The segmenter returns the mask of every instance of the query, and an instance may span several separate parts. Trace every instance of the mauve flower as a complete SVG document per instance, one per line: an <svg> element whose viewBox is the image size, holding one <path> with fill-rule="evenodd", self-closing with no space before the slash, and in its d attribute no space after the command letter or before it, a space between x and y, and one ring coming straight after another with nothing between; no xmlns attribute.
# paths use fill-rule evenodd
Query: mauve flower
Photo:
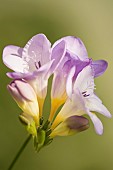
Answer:
<svg viewBox="0 0 113 170"><path fill-rule="evenodd" d="M37 95L39 104L40 112L40 116L42 113L42 109L45 97L46 97L47 91L47 86L49 77L52 75L53 71L57 68L61 61L65 53L65 44L64 40L61 41L51 48L51 44L44 34L37 34L37 35L31 38L25 46L24 48L16 47L18 46L13 46L11 45L4 48L3 53L3 61L5 65L14 71L6 74L11 78L16 79L23 79L30 83L34 89Z"/></svg>
<svg viewBox="0 0 113 170"><path fill-rule="evenodd" d="M12 96L23 111L23 113L19 116L21 121L27 125L27 129L29 133L33 135L35 149L38 151L44 146L48 145L54 137L59 136L66 136L75 134L89 128L89 122L87 118L83 117L85 115L89 115L94 125L96 131L100 136L103 132L103 127L102 123L99 119L94 112L98 112L103 115L107 117L111 117L110 113L99 98L95 95L94 90L95 89L94 78L102 75L105 71L108 65L106 61L102 60L93 61L88 55L86 48L82 41L78 38L72 36L68 36L61 39L55 42L51 48L51 44L44 34L38 34L28 41L24 48L13 46L8 46L4 48L3 55L3 61L5 65L14 71L6 74L11 78L14 79L8 86L8 89ZM51 92L51 109L49 117L47 121L43 121L42 113L43 105L47 92L48 80L53 73L52 87ZM63 104L64 104L59 112L55 117L56 110Z"/></svg>
<svg viewBox="0 0 113 170"><path fill-rule="evenodd" d="M49 119L51 122L53 118L58 107L64 103L65 103L66 99L67 99L66 88L66 83L68 75L68 74L73 66L77 67L76 68L73 78L73 81L75 81L77 76L82 70L85 67L90 64L93 67L94 71L94 75L95 77L99 76L104 73L105 69L106 71L107 65L108 65L106 61L102 60L93 61L92 59L88 58L88 54L84 44L83 43L80 39L73 36L69 36L65 37L60 39L61 40L56 41L53 47L57 45L59 43L64 40L66 45L66 51L65 56L64 56L62 61L57 69L55 69L54 74L52 86L51 95L51 111Z"/></svg>
<svg viewBox="0 0 113 170"><path fill-rule="evenodd" d="M89 115L91 119L94 124L95 129L97 133L101 135L103 132L103 126L100 120L99 119L93 112L98 112L103 115L110 118L111 116L110 112L107 109L102 103L102 101L95 95L94 91L95 87L94 80L94 74L95 76L94 68L90 65L88 65L79 73L74 83L73 82L74 71L76 69L73 67L70 72L67 81L67 93L70 99L72 98L70 97L78 91L79 91L79 99L81 95L81 103L84 103L84 107L86 108L86 114L88 114Z"/></svg>

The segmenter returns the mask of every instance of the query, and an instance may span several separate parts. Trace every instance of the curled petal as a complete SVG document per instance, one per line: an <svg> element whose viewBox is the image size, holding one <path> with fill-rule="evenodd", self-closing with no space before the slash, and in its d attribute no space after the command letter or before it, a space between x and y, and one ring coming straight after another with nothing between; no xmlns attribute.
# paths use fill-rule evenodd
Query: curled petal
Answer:
<svg viewBox="0 0 113 170"><path fill-rule="evenodd" d="M88 58L87 50L86 50L85 46L81 40L82 39L72 36L68 36L63 38L66 42L67 49L75 54L82 60L86 59L87 58Z"/></svg>
<svg viewBox="0 0 113 170"><path fill-rule="evenodd" d="M26 61L24 61L21 57L14 55L7 55L3 57L3 61L5 65L11 69L16 72L24 73L25 68L28 68L29 67Z"/></svg>
<svg viewBox="0 0 113 170"><path fill-rule="evenodd" d="M17 47L19 46L8 45L10 46L6 46L3 51L3 60L4 62L4 57L8 55L13 55L21 57L22 55L23 48Z"/></svg>
<svg viewBox="0 0 113 170"><path fill-rule="evenodd" d="M56 70L61 63L64 57L66 52L65 41L60 41L58 44L54 45L53 44L52 50L51 59L53 60L54 58L54 62L51 69Z"/></svg>
<svg viewBox="0 0 113 170"><path fill-rule="evenodd" d="M88 114L90 117L94 125L95 130L97 134L102 135L103 133L103 125L99 118L93 113L89 112Z"/></svg>
<svg viewBox="0 0 113 170"><path fill-rule="evenodd" d="M69 73L68 78L67 76L66 89L67 95L71 98L72 93L73 89L72 91L73 87L73 77L75 73L75 69L76 71L75 67L72 67L72 68Z"/></svg>
<svg viewBox="0 0 113 170"><path fill-rule="evenodd" d="M94 94L93 95L88 98L87 97L86 104L90 111L98 112L105 116L109 118L111 118L111 115L107 108L103 105L101 100Z"/></svg>
<svg viewBox="0 0 113 170"><path fill-rule="evenodd" d="M96 74L93 76L97 77L102 75L106 70L108 66L108 63L104 60L95 60L97 61L92 61L92 66L94 70L94 74Z"/></svg>
<svg viewBox="0 0 113 170"><path fill-rule="evenodd" d="M79 40L81 39L73 36L66 36L68 37L64 37L57 41L56 42L54 45L58 44L60 41L64 40L66 43L66 49L79 57L79 59L83 60L87 58L88 58L87 50L86 50L85 46L81 40Z"/></svg>
<svg viewBox="0 0 113 170"><path fill-rule="evenodd" d="M78 75L74 84L74 92L76 92L77 87L79 89L81 93L86 93L86 95L92 94L94 90L94 85L95 87L94 82L94 78L93 71L90 65L89 65L85 67Z"/></svg>

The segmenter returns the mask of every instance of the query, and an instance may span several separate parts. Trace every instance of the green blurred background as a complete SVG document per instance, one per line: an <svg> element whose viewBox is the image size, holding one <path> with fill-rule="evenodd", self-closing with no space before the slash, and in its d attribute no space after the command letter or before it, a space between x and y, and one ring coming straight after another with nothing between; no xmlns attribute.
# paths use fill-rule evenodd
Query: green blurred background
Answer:
<svg viewBox="0 0 113 170"><path fill-rule="evenodd" d="M10 81L10 79L6 77L5 73L9 70L2 64L2 51L5 46L11 44L22 46L34 35L40 33L44 33L52 43L61 37L68 35L74 35L80 37L86 45L88 51L89 57L91 57L95 60L100 59L104 59L108 61L109 65L108 69L102 77L96 79L95 81L97 89L96 91L98 95L103 101L112 114L113 110L113 1L111 0L60 0L0 0L0 52L1 56L0 61L0 170L6 170L17 151L27 136L27 133L24 128L20 123L18 119L18 115L21 111L11 97L7 91L6 86ZM109 119L99 115L104 125L104 133L102 137L95 134L92 124L88 130L75 136L67 137L59 137L54 140L52 144L45 148L37 155L34 150L32 141L30 142L13 169L16 170L55 170L113 170L113 119Z"/></svg>

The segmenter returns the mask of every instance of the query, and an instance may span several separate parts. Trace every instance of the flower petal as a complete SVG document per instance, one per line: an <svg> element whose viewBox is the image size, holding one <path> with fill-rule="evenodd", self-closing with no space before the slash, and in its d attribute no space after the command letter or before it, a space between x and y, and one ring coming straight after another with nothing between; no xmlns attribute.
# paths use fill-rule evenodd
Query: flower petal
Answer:
<svg viewBox="0 0 113 170"><path fill-rule="evenodd" d="M88 58L87 50L86 50L85 46L81 40L82 39L72 36L68 36L63 38L66 42L67 49L75 54L82 60L86 59L87 58Z"/></svg>
<svg viewBox="0 0 113 170"><path fill-rule="evenodd" d="M25 68L28 68L28 65L26 61L22 61L24 60L20 57L15 55L7 55L3 57L3 61L5 65L16 72L18 72L25 73L23 72L27 69Z"/></svg>
<svg viewBox="0 0 113 170"><path fill-rule="evenodd" d="M83 60L87 58L88 58L87 50L86 50L85 46L81 40L82 39L72 36L67 36L65 37L64 37L57 41L56 42L54 45L58 44L61 40L64 40L66 43L66 49L76 55L82 60Z"/></svg>
<svg viewBox="0 0 113 170"><path fill-rule="evenodd" d="M50 134L50 138L51 136L52 138L56 136L65 136L72 135L85 130L89 128L89 122L87 118L80 116L72 116L68 118L63 122L61 123L52 131L52 133Z"/></svg>
<svg viewBox="0 0 113 170"><path fill-rule="evenodd" d="M78 75L74 84L74 92L76 92L76 89L79 89L82 94L86 93L86 96L90 94L91 95L93 93L94 89L94 80L93 71L90 65L88 66L86 66Z"/></svg>
<svg viewBox="0 0 113 170"><path fill-rule="evenodd" d="M22 79L22 78L26 80L32 80L36 78L38 74L43 74L44 75L46 79L50 77L52 73L50 69L53 62L54 61L50 61L44 65L37 70L33 72L24 73L14 72L9 72L5 74L10 78L15 79Z"/></svg>
<svg viewBox="0 0 113 170"><path fill-rule="evenodd" d="M15 80L11 82L7 87L10 93L17 103L20 108L27 114L30 116L32 116L34 120L36 120L37 125L39 122L39 108L37 100L37 97L33 89L26 81L22 80Z"/></svg>
<svg viewBox="0 0 113 170"><path fill-rule="evenodd" d="M12 55L10 54L15 55L16 55L21 57L22 55L22 50L24 49L17 46L9 45L10 46L6 46L3 51L3 60L4 62L4 57L8 55Z"/></svg>
<svg viewBox="0 0 113 170"><path fill-rule="evenodd" d="M97 61L92 61L92 66L94 70L95 77L97 77L103 74L106 70L108 66L108 63L104 60L95 60Z"/></svg>
<svg viewBox="0 0 113 170"><path fill-rule="evenodd" d="M49 60L50 62L50 49L51 45L49 41L44 34L38 34L36 35L30 39L23 49L23 51L22 55L24 60L28 62L31 66L31 69L33 65L34 67L34 63L36 63L40 62L41 66L48 62Z"/></svg>
<svg viewBox="0 0 113 170"><path fill-rule="evenodd" d="M71 67L73 68L71 69L67 78L66 86L66 90L67 94L69 97L70 99L72 95L72 93L73 89L72 91L73 85L72 86L73 80L72 82L73 78L73 77L75 73L75 69L76 71L75 67Z"/></svg>
<svg viewBox="0 0 113 170"><path fill-rule="evenodd" d="M89 112L88 114L90 117L94 125L95 130L97 134L102 135L103 133L103 125L99 118L93 113Z"/></svg>
<svg viewBox="0 0 113 170"><path fill-rule="evenodd" d="M58 114L54 121L52 125L53 130L58 124L66 119L71 116L76 115L80 116L87 113L87 112L83 98L79 91L80 90L76 90L76 93L73 94L70 100L69 97L66 102Z"/></svg>
<svg viewBox="0 0 113 170"><path fill-rule="evenodd" d="M32 77L30 78L33 79L33 74L31 73L25 73L13 72L9 72L5 74L10 78L15 79L24 79L22 78L26 79L26 77L30 77L28 78Z"/></svg>
<svg viewBox="0 0 113 170"><path fill-rule="evenodd" d="M21 95L22 96L27 100L28 100L32 101L37 99L36 95L33 89L27 82L20 80L16 80L14 81L17 89L19 89L19 91Z"/></svg>
<svg viewBox="0 0 113 170"><path fill-rule="evenodd" d="M61 63L64 57L66 52L65 41L61 41L55 45L52 46L52 50L51 59L54 59L54 64L53 62L52 69L54 70L58 68L58 67Z"/></svg>
<svg viewBox="0 0 113 170"><path fill-rule="evenodd" d="M87 97L86 104L90 111L98 112L105 116L109 118L111 118L111 114L110 113L104 105L103 105L101 100L94 94L93 95L88 98Z"/></svg>
<svg viewBox="0 0 113 170"><path fill-rule="evenodd" d="M62 98L64 95L66 87L66 79L63 74L62 71L60 74L56 72L57 73L54 73L53 81L52 82L51 97L52 98Z"/></svg>

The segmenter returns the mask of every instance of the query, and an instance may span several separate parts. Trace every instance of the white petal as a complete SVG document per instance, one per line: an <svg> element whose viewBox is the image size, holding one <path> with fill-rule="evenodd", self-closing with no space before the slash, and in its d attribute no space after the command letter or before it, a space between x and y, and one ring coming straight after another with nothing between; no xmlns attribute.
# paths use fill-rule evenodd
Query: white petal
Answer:
<svg viewBox="0 0 113 170"><path fill-rule="evenodd" d="M90 112L88 114L90 117L94 125L95 130L97 134L102 135L103 133L103 125L99 118L94 114Z"/></svg>
<svg viewBox="0 0 113 170"><path fill-rule="evenodd" d="M52 68L54 70L58 69L58 68L60 65L64 57L66 52L65 41L62 40L62 41L58 43L58 44L54 46L53 44L52 49L51 59L55 59L54 60Z"/></svg>
<svg viewBox="0 0 113 170"><path fill-rule="evenodd" d="M3 51L3 59L4 61L4 56L13 54L14 55L20 56L21 58L22 54L22 50L24 49L17 46L9 45L5 47Z"/></svg>
<svg viewBox="0 0 113 170"><path fill-rule="evenodd" d="M111 115L107 108L103 105L101 100L94 94L93 95L86 99L86 104L90 111L93 111L98 112L105 116L110 118L111 116Z"/></svg>
<svg viewBox="0 0 113 170"><path fill-rule="evenodd" d="M66 88L66 76L65 78L63 72L58 73L60 72L55 72L54 75L52 83L51 96L51 98L62 98L65 92Z"/></svg>
<svg viewBox="0 0 113 170"><path fill-rule="evenodd" d="M72 87L73 89L72 82L73 84L72 80L75 73L75 69L76 71L75 67L72 67L72 68L69 73L68 78L67 76L66 89L67 94L71 99L72 91Z"/></svg>
<svg viewBox="0 0 113 170"><path fill-rule="evenodd" d="M79 57L79 59L83 60L87 58L88 58L87 50L86 50L85 46L81 40L82 39L72 36L67 36L65 37L64 37L54 43L54 46L60 42L60 41L64 40L66 43L66 49L74 54Z"/></svg>
<svg viewBox="0 0 113 170"><path fill-rule="evenodd" d="M83 98L79 91L76 91L76 93L72 95L71 99L68 98L66 102L59 113L58 114L53 123L52 128L54 129L58 124L66 119L71 116L76 115L80 116L86 114L87 114L87 112Z"/></svg>
<svg viewBox="0 0 113 170"><path fill-rule="evenodd" d="M17 56L13 55L6 55L5 57L4 55L4 60L3 60L5 65L16 72L19 72L24 73L24 71L28 68L28 64L24 61L23 60L23 59Z"/></svg>
<svg viewBox="0 0 113 170"><path fill-rule="evenodd" d="M51 45L49 41L44 34L38 34L36 35L30 39L23 49L23 51L22 55L23 59L29 63L31 71L36 68L34 68L35 63L36 63L40 62L41 66L45 64L50 61L50 49Z"/></svg>
<svg viewBox="0 0 113 170"><path fill-rule="evenodd" d="M73 115L80 115L78 116L85 114L86 108L85 109L85 105L82 95L78 92L80 91L76 91L76 93L72 95L71 101L69 98L67 101L64 105L60 112L61 115L65 115L63 116L66 117L66 118Z"/></svg>
<svg viewBox="0 0 113 170"><path fill-rule="evenodd" d="M86 95L90 95L89 94L93 93L94 89L94 80L93 71L90 65L89 65L85 67L78 75L74 84L74 91L76 92L77 87L80 91L82 93L86 92Z"/></svg>

